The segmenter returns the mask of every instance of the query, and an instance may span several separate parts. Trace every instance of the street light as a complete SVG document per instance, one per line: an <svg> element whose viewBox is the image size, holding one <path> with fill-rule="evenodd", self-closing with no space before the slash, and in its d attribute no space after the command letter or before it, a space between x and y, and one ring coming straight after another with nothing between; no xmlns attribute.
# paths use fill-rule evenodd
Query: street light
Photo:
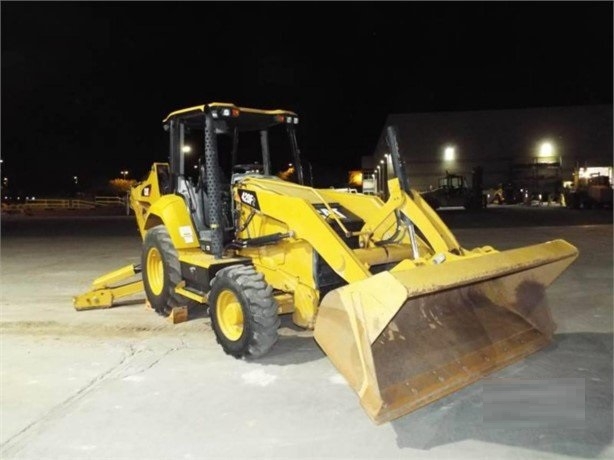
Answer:
<svg viewBox="0 0 614 460"><path fill-rule="evenodd" d="M447 146L444 150L444 160L447 161L453 161L455 158L455 148L451 146Z"/></svg>
<svg viewBox="0 0 614 460"><path fill-rule="evenodd" d="M184 145L182 148L182 152L185 153L190 153L192 150L191 146L187 145Z"/></svg>
<svg viewBox="0 0 614 460"><path fill-rule="evenodd" d="M76 176L73 176L73 178L74 184L78 184L78 176L74 175Z"/></svg>
<svg viewBox="0 0 614 460"><path fill-rule="evenodd" d="M126 180L128 173L129 175L129 171L127 170L123 170L120 172L124 180L125 178Z"/></svg>

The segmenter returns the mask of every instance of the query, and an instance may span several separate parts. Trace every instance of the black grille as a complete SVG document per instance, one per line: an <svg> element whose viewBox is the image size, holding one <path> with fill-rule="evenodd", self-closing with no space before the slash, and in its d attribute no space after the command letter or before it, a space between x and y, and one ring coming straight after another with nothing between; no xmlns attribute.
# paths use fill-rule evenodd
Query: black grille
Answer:
<svg viewBox="0 0 614 460"><path fill-rule="evenodd" d="M318 253L314 253L314 262L316 285L320 292L320 299L327 293L348 283L338 275Z"/></svg>
<svg viewBox="0 0 614 460"><path fill-rule="evenodd" d="M364 225L364 221L359 217L355 215L348 210L337 203L331 203L327 206L335 212L337 217L341 220L346 229L350 232L357 232L361 230ZM330 212L328 208L323 204L314 204L314 206L320 214L326 218L326 221L329 225L345 243L350 249L355 249L359 248L359 236L346 236L337 221L333 218L329 216Z"/></svg>

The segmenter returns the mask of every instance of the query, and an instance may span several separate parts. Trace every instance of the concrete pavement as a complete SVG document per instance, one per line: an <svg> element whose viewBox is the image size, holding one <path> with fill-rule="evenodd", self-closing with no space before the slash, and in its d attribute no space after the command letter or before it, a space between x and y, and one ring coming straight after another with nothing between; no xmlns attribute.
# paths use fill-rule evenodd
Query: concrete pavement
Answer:
<svg viewBox="0 0 614 460"><path fill-rule="evenodd" d="M284 318L279 341L269 355L253 363L229 358L215 342L208 318L202 316L174 326L145 308L139 295L125 307L77 313L71 306L71 296L84 291L95 277L125 264L139 262L140 238L122 219L99 218L49 225L27 223L3 229L1 248L1 409L0 454L3 459L180 459L231 458L613 458L612 440L612 225L522 227L511 229L457 229L453 231L465 248L489 244L501 250L563 237L580 249L580 258L546 291L558 329L554 344L492 376L528 379L581 379L586 393L584 421L569 426L499 427L483 421L483 382L479 382L393 422L375 427L360 407L357 398L308 333L297 329Z"/></svg>

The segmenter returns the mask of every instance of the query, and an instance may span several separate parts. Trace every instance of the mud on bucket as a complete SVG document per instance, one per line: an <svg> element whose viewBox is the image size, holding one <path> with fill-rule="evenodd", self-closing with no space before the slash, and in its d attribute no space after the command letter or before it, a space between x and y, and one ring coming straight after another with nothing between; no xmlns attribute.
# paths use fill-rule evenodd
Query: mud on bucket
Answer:
<svg viewBox="0 0 614 460"><path fill-rule="evenodd" d="M550 342L555 329L543 292L577 257L577 249L562 240L503 252L495 252L436 265L420 266L409 270L385 272L330 292L322 301L313 336L333 363L357 393L364 409L376 424L397 418L451 393L542 348Z"/></svg>

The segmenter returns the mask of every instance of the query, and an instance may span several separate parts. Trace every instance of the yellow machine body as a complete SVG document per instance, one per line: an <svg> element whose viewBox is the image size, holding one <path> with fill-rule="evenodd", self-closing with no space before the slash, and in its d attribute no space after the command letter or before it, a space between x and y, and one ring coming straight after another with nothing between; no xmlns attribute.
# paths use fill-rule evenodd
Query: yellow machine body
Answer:
<svg viewBox="0 0 614 460"><path fill-rule="evenodd" d="M462 248L434 211L414 192L414 200L401 191L396 180L390 181L391 196L386 203L373 196L311 189L277 181L253 179L242 184L243 189L257 192L259 211L241 206L242 218L246 220L253 214L244 232L251 237L278 232L294 234L281 244L243 252L275 288L295 294L294 322L306 328L315 324L314 338L358 394L367 413L377 423L388 421L440 398L549 344L555 328L545 301L544 291L577 257L577 249L561 240L509 251L499 252L489 246L472 250ZM363 219L365 224L357 235L361 247L350 251L315 206L335 202ZM398 244L384 246L370 245L369 241L381 241L394 223L394 209L407 215L423 237L418 239L419 254L414 256L407 234ZM315 251L348 284L330 292L320 301L311 263ZM372 275L370 267L393 264L389 269Z"/></svg>
<svg viewBox="0 0 614 460"><path fill-rule="evenodd" d="M500 252L489 246L469 250L462 247L437 214L416 191L404 191L398 178L388 181L389 199L298 185L270 175L246 174L230 185L234 232L221 257L213 255L201 239L186 200L167 186L169 164L155 163L146 179L131 190L131 204L143 239L153 227L165 226L180 263L182 280L174 289L184 300L207 304L210 283L219 269L237 264L250 264L272 288L280 314L291 314L295 324L314 330L315 340L356 392L366 413L377 423L389 421L440 398L547 345L556 329L545 301L545 290L578 256L577 248L561 240ZM97 280L90 293L75 298L75 308L84 309L113 303L108 281L118 280L116 275ZM143 286L134 285L124 292L131 294ZM277 112L261 112L267 115L279 116ZM192 114L198 107L185 110ZM119 275L131 272L127 267Z"/></svg>

